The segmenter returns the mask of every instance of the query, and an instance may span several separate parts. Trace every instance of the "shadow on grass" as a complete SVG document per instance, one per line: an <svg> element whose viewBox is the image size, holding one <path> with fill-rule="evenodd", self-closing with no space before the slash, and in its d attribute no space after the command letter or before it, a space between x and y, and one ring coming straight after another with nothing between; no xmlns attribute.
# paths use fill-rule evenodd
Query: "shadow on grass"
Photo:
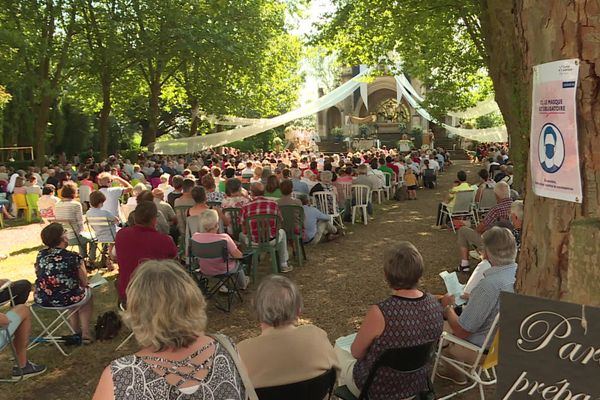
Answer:
<svg viewBox="0 0 600 400"><path fill-rule="evenodd" d="M33 252L37 252L46 246L40 245L38 246L20 249L16 251L10 253L10 256L14 256L27 254Z"/></svg>

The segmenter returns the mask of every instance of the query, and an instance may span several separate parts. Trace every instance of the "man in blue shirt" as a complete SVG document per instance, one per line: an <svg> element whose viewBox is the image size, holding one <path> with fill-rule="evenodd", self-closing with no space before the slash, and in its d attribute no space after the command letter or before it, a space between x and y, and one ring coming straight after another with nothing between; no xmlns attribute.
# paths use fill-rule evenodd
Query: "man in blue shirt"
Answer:
<svg viewBox="0 0 600 400"><path fill-rule="evenodd" d="M484 342L499 311L500 303L500 295L501 291L513 292L517 267L516 261L517 247L514 235L509 229L500 227L492 227L483 234L484 257L490 262L491 268L484 272L484 277L470 293L468 304L463 310L459 317L456 313L454 307L455 301L454 296L445 295L440 302L444 308L444 316L453 335L480 347L492 344ZM451 343L444 351L451 358L468 363L474 362L477 355L474 351ZM444 372L438 372L438 376L451 380L459 384L467 383L465 377L449 366Z"/></svg>
<svg viewBox="0 0 600 400"><path fill-rule="evenodd" d="M309 193L309 188L306 182L301 181L301 177L302 173L300 169L296 168L292 168L291 171L291 175L293 186L293 192L303 193L304 194L308 195Z"/></svg>
<svg viewBox="0 0 600 400"><path fill-rule="evenodd" d="M331 216L325 214L315 207L309 205L308 196L302 195L300 198L302 202L304 211L304 243L318 244L325 237L328 241L337 238L337 229L333 224Z"/></svg>

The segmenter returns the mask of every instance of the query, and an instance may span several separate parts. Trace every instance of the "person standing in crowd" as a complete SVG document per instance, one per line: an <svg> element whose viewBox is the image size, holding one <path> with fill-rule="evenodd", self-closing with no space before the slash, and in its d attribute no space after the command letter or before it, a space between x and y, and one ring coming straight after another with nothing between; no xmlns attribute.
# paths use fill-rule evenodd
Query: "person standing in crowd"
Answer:
<svg viewBox="0 0 600 400"><path fill-rule="evenodd" d="M98 176L98 183L100 192L102 192L106 199L103 206L103 209L111 213L112 215L119 216L120 197L125 193L130 193L133 188L127 181L117 175L111 175L108 173L103 173ZM113 181L115 181L120 185L115 187L111 186Z"/></svg>

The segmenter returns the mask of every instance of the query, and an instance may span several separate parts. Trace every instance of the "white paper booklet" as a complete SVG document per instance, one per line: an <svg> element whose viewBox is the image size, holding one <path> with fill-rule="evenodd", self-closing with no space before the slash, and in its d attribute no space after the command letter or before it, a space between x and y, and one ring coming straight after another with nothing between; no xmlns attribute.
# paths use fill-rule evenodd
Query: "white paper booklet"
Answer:
<svg viewBox="0 0 600 400"><path fill-rule="evenodd" d="M446 271L442 271L439 275L443 280L446 287L447 293L454 296L456 305L459 306L464 304L467 302L461 296L464 290L464 286L459 281L456 272L449 273Z"/></svg>
<svg viewBox="0 0 600 400"><path fill-rule="evenodd" d="M94 276L89 279L88 284L92 289L103 285L109 282L98 272L94 275Z"/></svg>
<svg viewBox="0 0 600 400"><path fill-rule="evenodd" d="M350 352L350 350L351 346L355 339L357 334L355 333L349 335L338 338L335 343L338 347L349 352Z"/></svg>

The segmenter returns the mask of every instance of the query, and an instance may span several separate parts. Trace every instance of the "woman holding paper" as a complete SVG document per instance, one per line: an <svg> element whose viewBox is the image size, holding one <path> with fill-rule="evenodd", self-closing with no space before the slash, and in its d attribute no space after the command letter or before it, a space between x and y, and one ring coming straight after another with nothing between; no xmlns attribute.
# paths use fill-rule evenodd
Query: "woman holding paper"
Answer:
<svg viewBox="0 0 600 400"><path fill-rule="evenodd" d="M386 280L392 290L391 296L370 308L354 341L349 352L337 346L335 348L341 367L340 383L347 386L354 395L358 397L373 364L384 351L390 349L410 347L437 341L443 329L443 311L435 296L420 291L417 287L423 272L423 259L417 249L410 242L401 242L384 254L384 272ZM426 389L431 370L427 367L412 373L400 373L391 369L380 369L369 393L369 399L407 399Z"/></svg>

